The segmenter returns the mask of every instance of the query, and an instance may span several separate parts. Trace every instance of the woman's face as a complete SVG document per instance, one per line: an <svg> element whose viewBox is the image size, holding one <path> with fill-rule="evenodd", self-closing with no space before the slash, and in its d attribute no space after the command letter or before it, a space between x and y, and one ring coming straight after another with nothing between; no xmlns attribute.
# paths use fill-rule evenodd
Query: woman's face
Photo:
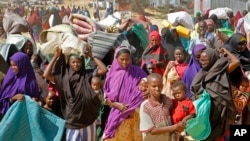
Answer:
<svg viewBox="0 0 250 141"><path fill-rule="evenodd" d="M247 41L245 40L241 41L238 43L238 52L244 52L247 47Z"/></svg>
<svg viewBox="0 0 250 141"><path fill-rule="evenodd" d="M75 71L79 71L81 68L83 64L81 63L83 63L81 59L74 57L70 57L69 61L69 65L72 70Z"/></svg>
<svg viewBox="0 0 250 141"><path fill-rule="evenodd" d="M204 52L203 51L200 55L200 57L199 61L203 69L204 67L205 69L206 65L207 67L210 61L209 60L209 56Z"/></svg>
<svg viewBox="0 0 250 141"><path fill-rule="evenodd" d="M183 62L185 58L184 52L182 50L178 49L176 49L175 52L174 57L175 55L175 60L179 63L183 63Z"/></svg>
<svg viewBox="0 0 250 141"><path fill-rule="evenodd" d="M152 46L158 45L158 42L157 37L153 36L151 36L151 38L150 42Z"/></svg>
<svg viewBox="0 0 250 141"><path fill-rule="evenodd" d="M16 65L14 61L10 60L10 66L12 69L15 75L17 75L19 71L19 69L17 65Z"/></svg>
<svg viewBox="0 0 250 141"><path fill-rule="evenodd" d="M31 56L33 54L33 50L32 43L28 41L29 42L26 42L23 48L23 52L27 54L29 56Z"/></svg>
<svg viewBox="0 0 250 141"><path fill-rule="evenodd" d="M117 58L119 65L123 68L127 68L129 65L131 60L130 59L130 54L126 53L121 53Z"/></svg>

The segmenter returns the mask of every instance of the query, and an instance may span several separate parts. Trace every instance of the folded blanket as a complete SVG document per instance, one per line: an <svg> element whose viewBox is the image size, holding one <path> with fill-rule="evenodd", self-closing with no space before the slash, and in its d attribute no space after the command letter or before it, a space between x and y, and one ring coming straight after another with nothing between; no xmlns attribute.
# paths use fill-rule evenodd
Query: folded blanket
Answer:
<svg viewBox="0 0 250 141"><path fill-rule="evenodd" d="M0 123L0 140L4 140L8 141L12 140L29 141L38 141L36 140L45 141L57 141L61 140L64 129L65 121L48 111L42 108L34 101L28 96L25 96L25 101L21 102L15 102L10 108L5 115Z"/></svg>

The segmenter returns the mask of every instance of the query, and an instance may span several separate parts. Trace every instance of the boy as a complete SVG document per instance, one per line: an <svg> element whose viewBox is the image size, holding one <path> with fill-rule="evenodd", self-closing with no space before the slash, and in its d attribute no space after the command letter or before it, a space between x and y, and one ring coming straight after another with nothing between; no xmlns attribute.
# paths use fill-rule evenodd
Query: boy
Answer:
<svg viewBox="0 0 250 141"><path fill-rule="evenodd" d="M153 74L148 75L147 80L149 96L149 98L142 103L140 109L140 130L143 134L143 140L146 141L161 141L165 140L167 141L171 141L171 135L173 131L182 130L184 129L181 124L178 124L172 125L171 118L171 112L173 104L171 99L162 94L161 93L163 87L162 78L159 74L155 73L151 73Z"/></svg>
<svg viewBox="0 0 250 141"><path fill-rule="evenodd" d="M181 81L176 81L172 86L172 90L174 98L173 101L173 107L172 114L171 112L173 124L179 123L180 122L185 128L186 124L186 121L190 119L195 117L196 113L195 108L191 100L187 99L186 98L186 94L187 92L185 83ZM181 135L185 135L185 132L182 132ZM176 137L181 139L179 140L183 139L179 136Z"/></svg>

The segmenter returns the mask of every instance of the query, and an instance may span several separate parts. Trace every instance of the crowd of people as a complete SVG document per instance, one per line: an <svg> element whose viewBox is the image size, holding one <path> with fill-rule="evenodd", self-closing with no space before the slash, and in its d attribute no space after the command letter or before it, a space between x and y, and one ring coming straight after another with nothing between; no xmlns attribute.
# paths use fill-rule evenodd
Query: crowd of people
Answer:
<svg viewBox="0 0 250 141"><path fill-rule="evenodd" d="M14 103L25 101L25 95L30 97L43 108L51 112L59 118L65 120L65 130L61 136L61 140L74 141L165 141L183 141L186 136L190 136L198 140L197 136L193 136L190 130L194 130L201 135L200 140L213 141L229 141L230 125L250 124L250 116L249 101L250 95L250 51L247 33L244 29L244 18L247 14L246 10L239 12L234 16L233 12L228 12L228 19L220 19L215 15L210 15L206 13L196 13L193 22L195 28L189 38L185 38L186 43L174 27L165 27L161 30L143 14L137 19L137 23L127 24L128 28L124 28L124 24L119 28L119 32L126 36L131 46L120 45L114 48L112 61L109 65L101 58L93 56L91 44L86 44L84 54L76 54L64 55L60 46L55 47L53 56L50 61L45 58L36 46L39 41L41 32L57 25L64 24L70 24L68 21L71 14L79 13L87 17L92 17L86 7L63 7L59 8L55 6L45 7L31 7L19 6L15 8L9 8L5 11L1 11L1 17L7 13L14 13L28 21L30 37L23 37L20 42L6 45L14 33L23 36L20 31L12 31L18 23L10 27L3 24L9 23L6 18L1 18L0 27L1 47L10 48L15 45L18 51L9 51L7 58L1 53L0 60L0 121L4 122L5 115ZM208 112L202 118L198 110L208 110L197 107L199 101L206 93L209 97ZM204 129L199 126L190 126L195 119L206 118L208 123ZM93 68L88 68L86 62L87 57L97 65ZM137 35L135 28L145 30L147 35ZM113 13L113 7L108 7L105 17ZM228 35L221 30L223 28L233 31L232 35ZM93 21L99 17L94 13ZM210 129L204 134L205 129ZM18 133L23 131L18 129Z"/></svg>

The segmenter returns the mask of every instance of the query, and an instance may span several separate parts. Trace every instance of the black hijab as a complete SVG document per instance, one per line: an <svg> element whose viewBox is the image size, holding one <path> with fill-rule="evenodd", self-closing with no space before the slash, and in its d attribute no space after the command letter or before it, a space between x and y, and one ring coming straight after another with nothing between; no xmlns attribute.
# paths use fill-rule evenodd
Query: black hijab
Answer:
<svg viewBox="0 0 250 141"><path fill-rule="evenodd" d="M61 56L57 62L55 67L55 71L54 73L56 86L58 90L60 98L61 108L64 117L66 121L66 127L71 129L75 129L84 128L90 125L96 120L98 116L101 103L101 102L98 96L91 87L90 82L93 72L93 70L85 70L84 66L84 58L82 57L78 58L81 59L83 63L82 68L78 71L76 72L72 70L69 66L69 64L66 64L65 57L66 56L62 55Z"/></svg>
<svg viewBox="0 0 250 141"><path fill-rule="evenodd" d="M196 95L201 95L203 92L203 90L206 90L209 94L211 98L211 108L210 115L211 133L207 139L205 140L208 141L214 141L218 139L220 137L225 134L225 132L229 130L229 125L232 124L233 120L235 116L235 107L233 102L232 99L231 87L229 77L227 72L227 68L229 64L227 57L219 58L218 54L215 49L207 48L207 49L203 51L209 56L209 65L206 67L201 69L195 77L192 82L191 87L191 94L192 92L191 99L193 100L198 96Z"/></svg>

